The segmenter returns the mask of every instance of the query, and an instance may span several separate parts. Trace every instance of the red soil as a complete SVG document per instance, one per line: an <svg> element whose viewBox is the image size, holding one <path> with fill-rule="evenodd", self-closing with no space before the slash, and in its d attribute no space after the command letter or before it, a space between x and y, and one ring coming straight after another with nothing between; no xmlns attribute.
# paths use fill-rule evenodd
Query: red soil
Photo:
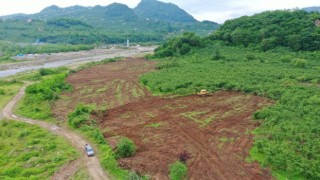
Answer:
<svg viewBox="0 0 320 180"><path fill-rule="evenodd" d="M140 86L138 82L138 76L153 69L155 62L138 59L130 59L123 61L102 65L84 70L69 77L68 82L73 85L74 91L64 95L62 99L55 104L55 113L64 119L67 113L71 111L78 102L95 103L99 106L105 104L109 110L103 116L95 117L98 121L106 139L113 145L116 143L115 139L119 136L124 136L133 140L137 146L137 153L132 157L119 160L120 165L125 168L133 170L141 174L148 174L154 179L168 179L168 165L178 160L180 152L185 151L191 153L191 159L187 160L188 170L188 179L272 179L268 170L264 170L256 163L247 163L245 160L253 143L253 135L249 133L260 124L252 120L252 114L259 109L270 104L270 101L260 97L232 92L218 92L206 97L193 96L169 98L152 97L148 91Z"/></svg>

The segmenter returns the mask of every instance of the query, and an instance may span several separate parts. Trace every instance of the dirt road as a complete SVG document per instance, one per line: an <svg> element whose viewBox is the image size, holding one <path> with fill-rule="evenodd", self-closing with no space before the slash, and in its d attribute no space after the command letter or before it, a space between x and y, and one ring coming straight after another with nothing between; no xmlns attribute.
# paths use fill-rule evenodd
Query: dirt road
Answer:
<svg viewBox="0 0 320 180"><path fill-rule="evenodd" d="M55 134L63 137L70 141L71 144L77 149L82 152L84 151L84 145L88 142L78 134L70 131L66 129L47 122L30 119L19 117L13 114L12 110L16 103L24 96L26 85L20 91L6 106L3 110L2 114L4 118L10 119L27 123L37 125L41 127L46 129ZM102 168L97 158L98 157L91 157L89 158L85 156L84 152L80 159L70 163L61 168L62 169L51 178L54 179L67 179L78 169L77 166L82 165L80 164L84 162L92 179L101 180L108 180L109 178Z"/></svg>

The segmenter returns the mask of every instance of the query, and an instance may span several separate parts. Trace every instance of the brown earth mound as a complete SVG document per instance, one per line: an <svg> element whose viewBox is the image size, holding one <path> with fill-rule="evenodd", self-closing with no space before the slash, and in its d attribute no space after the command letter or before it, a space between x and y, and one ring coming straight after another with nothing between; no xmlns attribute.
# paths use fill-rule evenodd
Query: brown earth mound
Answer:
<svg viewBox="0 0 320 180"><path fill-rule="evenodd" d="M187 162L188 168L188 179L273 179L268 171L263 169L256 163L247 163L245 160L253 143L253 136L250 132L259 124L251 119L253 113L271 102L260 97L231 92L218 92L206 97L192 96L173 98L152 97L149 92L140 86L138 82L138 76L153 69L155 64L153 62L140 59L131 59L124 61L102 65L84 70L69 77L68 82L73 85L75 91L65 94L55 105L55 114L65 119L67 113L71 111L77 103L94 103L98 105L105 105L109 108L106 114L97 118L106 139L114 145L117 136L124 136L133 140L137 146L137 153L132 157L119 160L120 165L125 168L133 170L142 174L148 174L154 179L168 179L168 165L178 160L179 154L183 151L190 153L191 157Z"/></svg>

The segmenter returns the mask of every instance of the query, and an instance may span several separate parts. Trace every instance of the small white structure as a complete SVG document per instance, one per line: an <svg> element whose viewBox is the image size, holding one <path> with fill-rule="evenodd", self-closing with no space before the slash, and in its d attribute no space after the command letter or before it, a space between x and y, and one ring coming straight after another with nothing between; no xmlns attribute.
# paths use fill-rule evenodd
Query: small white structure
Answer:
<svg viewBox="0 0 320 180"><path fill-rule="evenodd" d="M128 38L127 41L126 47L130 47L130 42Z"/></svg>

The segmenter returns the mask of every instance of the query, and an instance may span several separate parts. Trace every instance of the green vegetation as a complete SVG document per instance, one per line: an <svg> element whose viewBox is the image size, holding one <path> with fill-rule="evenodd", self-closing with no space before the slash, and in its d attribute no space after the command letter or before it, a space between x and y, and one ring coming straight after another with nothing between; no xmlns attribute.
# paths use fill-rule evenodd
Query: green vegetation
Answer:
<svg viewBox="0 0 320 180"><path fill-rule="evenodd" d="M99 61L87 63L76 68L77 69L71 70L70 69L70 73L75 73L84 69L85 69L95 66L109 63L119 61L120 59L120 57L116 57L114 58L109 58Z"/></svg>
<svg viewBox="0 0 320 180"><path fill-rule="evenodd" d="M86 105L80 104L76 106L75 110L68 115L68 125L73 128L78 128L84 125L89 123L90 119L90 115L92 111L96 109L96 106L94 105ZM91 123L93 123L92 121Z"/></svg>
<svg viewBox="0 0 320 180"><path fill-rule="evenodd" d="M50 77L45 79L39 83L31 85L26 88L26 94L22 101L18 105L17 113L23 116L30 117L34 119L45 120L51 120L52 118L51 105L53 101L59 98L61 91L69 90L72 88L67 84L65 83L65 79L67 75L65 72L61 74L53 75Z"/></svg>
<svg viewBox="0 0 320 180"><path fill-rule="evenodd" d="M95 46L93 45L78 45L58 44L54 44L34 45L22 45L1 41L0 42L0 63L3 62L16 62L10 58L19 54L29 54L50 53L65 52L74 51L89 50L95 48Z"/></svg>
<svg viewBox="0 0 320 180"><path fill-rule="evenodd" d="M1 140L0 145L0 179L19 179L23 180L36 179L48 179L53 174L58 171L59 168L67 162L75 159L80 155L62 139L36 126L19 122L7 121L0 121L0 136Z"/></svg>
<svg viewBox="0 0 320 180"><path fill-rule="evenodd" d="M7 103L19 92L19 90L23 83L20 82L16 80L9 80L11 81L4 80L0 80L0 110L2 110Z"/></svg>
<svg viewBox="0 0 320 180"><path fill-rule="evenodd" d="M85 167L81 167L70 179L71 180L82 180L84 179L89 180L90 178L89 172L88 174L86 167L85 169Z"/></svg>
<svg viewBox="0 0 320 180"><path fill-rule="evenodd" d="M136 149L135 145L133 141L127 138L122 138L117 146L116 154L118 158L123 158L133 156L135 153Z"/></svg>
<svg viewBox="0 0 320 180"><path fill-rule="evenodd" d="M160 123L156 123L150 124L144 127L147 127L158 128L162 126L163 124L161 121Z"/></svg>
<svg viewBox="0 0 320 180"><path fill-rule="evenodd" d="M155 0L142 0L134 10L137 14L140 17L144 18L148 18L152 20L156 20L172 22L189 23L193 23L197 21L189 14L177 6L170 3L165 3Z"/></svg>
<svg viewBox="0 0 320 180"><path fill-rule="evenodd" d="M169 177L172 180L182 180L186 179L188 169L186 165L183 163L179 161L176 161L176 162L170 165L169 168L170 168Z"/></svg>
<svg viewBox="0 0 320 180"><path fill-rule="evenodd" d="M308 13L304 11L297 10L293 11L289 10L283 10L281 11L275 11L265 12L251 16L244 16L240 18L226 21L217 32L213 34L210 38L214 40L221 40L230 45L238 45L246 47L253 47L265 51L279 47L286 47L296 51L303 50L311 51L320 50L320 28L315 25L315 21L320 19L320 13L312 12L314 13Z"/></svg>
<svg viewBox="0 0 320 180"><path fill-rule="evenodd" d="M254 160L258 160L263 166L271 168L275 177L284 177L288 179L299 177L306 179L320 179L320 137L318 136L320 127L320 111L319 107L320 103L319 84L320 76L319 72L320 62L320 52L300 51L296 52L280 47L264 52L255 47L238 47L226 46L220 41L211 41L206 38L201 39L203 47L193 47L185 56L177 55L173 52L169 58L162 54L162 49L173 49L166 47L181 43L181 38L177 38L157 49L153 57L161 58L160 63L166 62L159 70L142 76L140 80L145 85L156 95L169 94L177 94L184 95L193 94L203 89L213 92L221 90L228 90L239 91L269 98L275 101L274 105L254 113L254 118L261 121L261 126L255 130L255 151L252 155ZM217 51L221 58L211 58ZM275 16L280 12L274 11ZM302 12L291 12L294 14Z"/></svg>
<svg viewBox="0 0 320 180"><path fill-rule="evenodd" d="M181 37L177 37L170 40L165 43L161 46L156 49L154 57L163 57L178 56L185 55L189 53L190 53L191 49L197 47L201 47L202 43L201 39L193 33L184 33Z"/></svg>
<svg viewBox="0 0 320 180"><path fill-rule="evenodd" d="M205 112L187 112L182 114L181 115L185 117L186 117L191 120L201 125L200 126L200 127L204 127L211 123L211 122L215 120L216 116L217 115L213 115L204 119L200 119L196 117L200 115L207 113Z"/></svg>

